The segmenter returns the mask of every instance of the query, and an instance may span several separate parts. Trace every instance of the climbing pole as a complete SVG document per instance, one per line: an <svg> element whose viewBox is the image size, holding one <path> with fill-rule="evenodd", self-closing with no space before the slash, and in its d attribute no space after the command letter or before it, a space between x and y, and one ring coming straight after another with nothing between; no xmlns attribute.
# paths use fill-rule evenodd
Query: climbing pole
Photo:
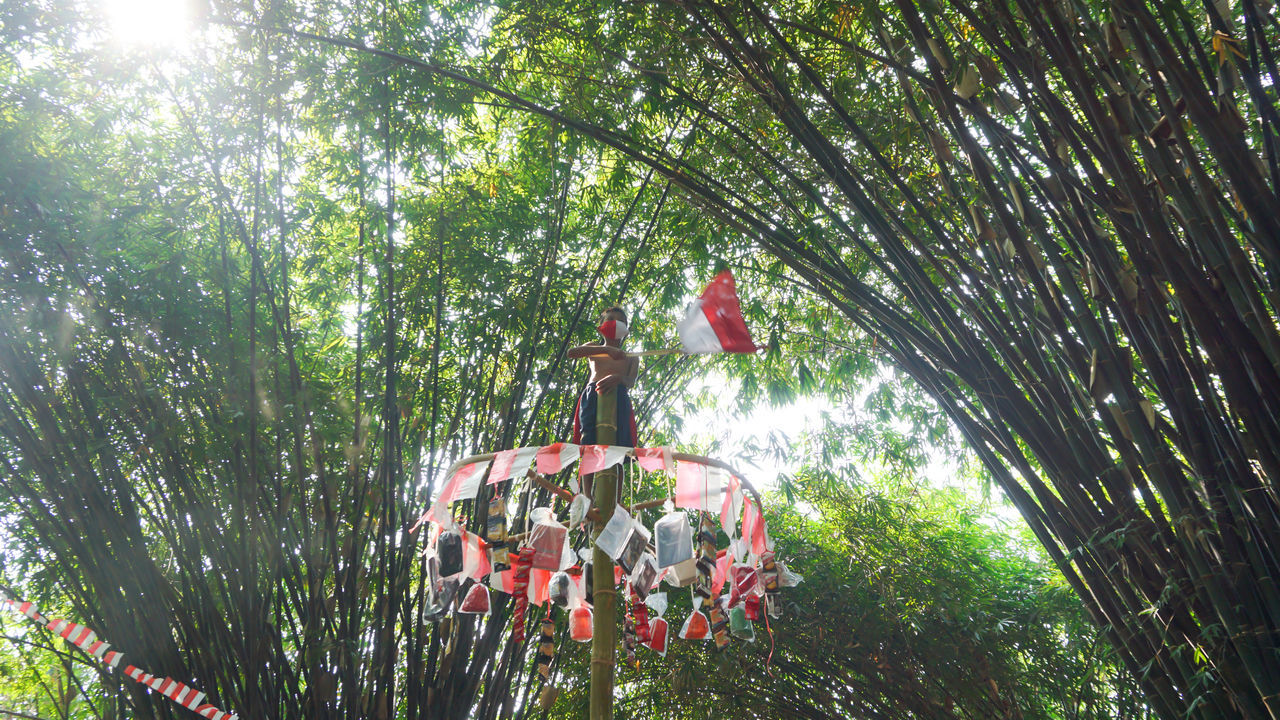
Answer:
<svg viewBox="0 0 1280 720"><path fill-rule="evenodd" d="M611 720L613 716L613 695L616 648L616 612L617 600L613 558L598 545L593 543L593 576L596 580L594 592L593 631L590 670L590 720ZM593 533L593 541L598 538L605 525L612 517L617 501L617 465L595 473L593 481L594 506L601 515ZM605 419L616 421L616 387L597 393L597 444L612 445L616 437L616 426ZM604 578L607 585L599 581Z"/></svg>

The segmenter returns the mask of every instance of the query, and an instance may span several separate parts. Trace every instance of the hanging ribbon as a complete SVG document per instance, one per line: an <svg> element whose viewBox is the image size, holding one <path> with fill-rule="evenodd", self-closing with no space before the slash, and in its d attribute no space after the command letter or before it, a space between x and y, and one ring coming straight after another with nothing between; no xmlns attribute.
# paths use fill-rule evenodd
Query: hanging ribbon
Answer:
<svg viewBox="0 0 1280 720"><path fill-rule="evenodd" d="M46 620L36 609L33 603L18 601L0 589L0 605L7 605L56 634L113 669L117 669L123 657L119 651L110 650L110 645L98 639L97 634L89 628L60 618ZM223 711L208 703L202 703L205 693L168 677L157 677L143 671L132 665L125 665L124 673L131 679L144 685L203 717L212 720L238 720L238 716Z"/></svg>

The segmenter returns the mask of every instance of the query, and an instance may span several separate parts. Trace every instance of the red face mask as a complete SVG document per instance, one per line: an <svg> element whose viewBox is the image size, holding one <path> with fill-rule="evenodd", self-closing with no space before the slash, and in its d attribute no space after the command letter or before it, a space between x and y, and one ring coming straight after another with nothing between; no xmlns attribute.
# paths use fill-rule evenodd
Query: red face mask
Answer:
<svg viewBox="0 0 1280 720"><path fill-rule="evenodd" d="M612 340L621 341L628 335L628 326L624 321L616 320L605 320L598 328L599 333L608 340Z"/></svg>

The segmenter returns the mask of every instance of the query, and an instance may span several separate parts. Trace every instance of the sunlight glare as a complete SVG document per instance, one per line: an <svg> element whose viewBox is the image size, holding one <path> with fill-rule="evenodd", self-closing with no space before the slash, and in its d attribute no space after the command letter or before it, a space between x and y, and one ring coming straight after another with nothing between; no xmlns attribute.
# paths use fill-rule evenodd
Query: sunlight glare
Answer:
<svg viewBox="0 0 1280 720"><path fill-rule="evenodd" d="M129 45L176 46L183 41L189 30L191 10L188 0L102 0L104 12L112 33L121 43Z"/></svg>

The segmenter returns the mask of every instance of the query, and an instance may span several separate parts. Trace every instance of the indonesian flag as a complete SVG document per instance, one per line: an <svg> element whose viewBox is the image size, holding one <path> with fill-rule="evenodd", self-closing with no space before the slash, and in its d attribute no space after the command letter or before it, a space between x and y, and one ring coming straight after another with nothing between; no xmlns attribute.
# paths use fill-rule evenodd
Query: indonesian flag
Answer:
<svg viewBox="0 0 1280 720"><path fill-rule="evenodd" d="M545 475L551 475L557 473L577 459L579 455L579 446L572 443L555 443L536 450L536 468L538 473Z"/></svg>
<svg viewBox="0 0 1280 720"><path fill-rule="evenodd" d="M491 564L486 546L478 535L464 531L462 532L463 542L463 576L475 579L479 579L491 572Z"/></svg>
<svg viewBox="0 0 1280 720"><path fill-rule="evenodd" d="M675 507L714 512L721 511L723 504L722 495L725 472L719 468L682 460L677 462L675 497L674 501Z"/></svg>
<svg viewBox="0 0 1280 720"><path fill-rule="evenodd" d="M732 275L727 269L717 275L698 298L688 307L686 317L676 324L684 351L690 354L728 352L751 353L758 349L751 338L741 311Z"/></svg>
<svg viewBox="0 0 1280 720"><path fill-rule="evenodd" d="M622 462L631 448L621 446L603 445L583 445L582 449L581 460L579 467L579 475L584 476L610 468Z"/></svg>
<svg viewBox="0 0 1280 720"><path fill-rule="evenodd" d="M741 479L731 475L728 482L728 488L724 496L723 503L720 513L722 528L727 536L731 538L735 537L735 533L744 502L744 496Z"/></svg>
<svg viewBox="0 0 1280 720"><path fill-rule="evenodd" d="M756 556L763 554L767 547L767 532L764 519L760 511L751 498L745 498L744 508L742 520L742 536L744 540L750 543L750 549Z"/></svg>
<svg viewBox="0 0 1280 720"><path fill-rule="evenodd" d="M538 447L527 447L510 450L499 451L493 461L493 466L489 475L488 484L493 485L511 479L518 479L523 477L531 466L538 451Z"/></svg>
<svg viewBox="0 0 1280 720"><path fill-rule="evenodd" d="M672 470L675 466L670 447L663 446L650 448L635 448L635 456L641 468L649 472L660 470Z"/></svg>
<svg viewBox="0 0 1280 720"><path fill-rule="evenodd" d="M448 506L454 501L464 499L472 499L476 497L482 480L489 465L489 460L465 464L453 469L441 491L431 507L419 518L409 532L415 532L419 526L428 521L444 524L453 520L449 517Z"/></svg>

